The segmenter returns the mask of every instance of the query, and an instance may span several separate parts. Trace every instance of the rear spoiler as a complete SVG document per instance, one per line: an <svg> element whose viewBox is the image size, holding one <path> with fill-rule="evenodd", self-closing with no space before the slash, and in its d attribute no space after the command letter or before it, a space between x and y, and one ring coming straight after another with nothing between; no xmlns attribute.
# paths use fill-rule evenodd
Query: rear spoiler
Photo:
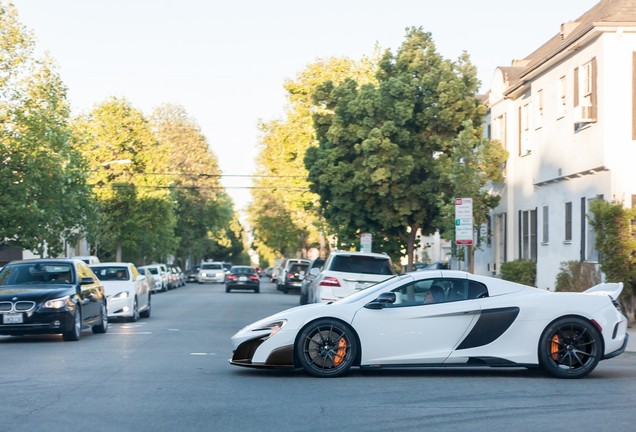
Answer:
<svg viewBox="0 0 636 432"><path fill-rule="evenodd" d="M622 281L617 283L602 283L594 286L584 291L584 293L596 295L606 295L610 296L613 300L617 300L623 289L623 285Z"/></svg>

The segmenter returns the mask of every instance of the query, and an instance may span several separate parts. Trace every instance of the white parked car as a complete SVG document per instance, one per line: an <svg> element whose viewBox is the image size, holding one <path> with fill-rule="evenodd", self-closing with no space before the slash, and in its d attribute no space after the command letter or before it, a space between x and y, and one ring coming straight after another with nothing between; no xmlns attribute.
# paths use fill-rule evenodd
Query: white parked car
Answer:
<svg viewBox="0 0 636 432"><path fill-rule="evenodd" d="M309 374L319 377L336 377L347 373L351 367L375 369L398 367L514 367L525 368L540 367L549 375L559 378L581 378L592 372L600 361L618 356L625 350L628 342L627 319L621 312L617 300L623 288L623 283L607 283L590 288L585 293L559 292L555 293L499 279L448 270L428 270L396 276L334 303L299 306L276 314L246 326L232 337L233 353L231 364L246 367L303 369Z"/></svg>
<svg viewBox="0 0 636 432"><path fill-rule="evenodd" d="M169 276L163 265L157 264L149 264L151 265L140 266L139 269L140 272L148 271L152 276L154 280L154 285L152 288L153 292L167 291L170 287Z"/></svg>
<svg viewBox="0 0 636 432"><path fill-rule="evenodd" d="M97 264L89 266L103 284L107 299L107 310L108 318L122 318L133 322L137 321L140 317L146 318L150 317L151 311L151 293L154 282L144 275L140 273L133 263L110 262Z"/></svg>
<svg viewBox="0 0 636 432"><path fill-rule="evenodd" d="M200 265L197 277L197 281L200 285L206 282L220 283L225 283L226 274L224 266L222 262L204 262Z"/></svg>
<svg viewBox="0 0 636 432"><path fill-rule="evenodd" d="M384 254L360 252L333 251L329 256L324 264L323 269L308 287L308 303L327 303L335 301L387 279L395 274L390 257Z"/></svg>

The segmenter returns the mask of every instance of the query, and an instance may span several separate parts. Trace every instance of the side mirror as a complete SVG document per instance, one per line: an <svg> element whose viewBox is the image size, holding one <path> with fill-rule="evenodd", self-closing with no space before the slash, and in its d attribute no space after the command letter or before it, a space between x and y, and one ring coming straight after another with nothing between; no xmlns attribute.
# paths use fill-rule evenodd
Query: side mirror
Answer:
<svg viewBox="0 0 636 432"><path fill-rule="evenodd" d="M396 299L396 294L393 292L386 292L380 294L376 299L369 303L364 306L365 308L370 309L383 309L387 304L391 304L395 303Z"/></svg>
<svg viewBox="0 0 636 432"><path fill-rule="evenodd" d="M92 277L82 277L80 281L80 285L89 285L94 283L94 278Z"/></svg>

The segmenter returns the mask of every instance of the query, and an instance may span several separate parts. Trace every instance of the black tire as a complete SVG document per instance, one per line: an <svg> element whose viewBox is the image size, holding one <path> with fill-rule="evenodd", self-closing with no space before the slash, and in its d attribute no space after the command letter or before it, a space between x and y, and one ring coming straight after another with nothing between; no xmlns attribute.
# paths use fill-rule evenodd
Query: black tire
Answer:
<svg viewBox="0 0 636 432"><path fill-rule="evenodd" d="M140 317L143 318L150 318L151 314L152 304L151 302L152 296L149 292L148 296L148 300L147 307L148 308L141 312L140 313Z"/></svg>
<svg viewBox="0 0 636 432"><path fill-rule="evenodd" d="M306 326L297 337L295 344L295 349L300 364L307 373L316 377L338 377L347 373L355 361L358 351L358 342L353 330L347 325L340 321L332 319L319 319Z"/></svg>
<svg viewBox="0 0 636 432"><path fill-rule="evenodd" d="M260 292L260 288L255 288L254 291L254 293L259 293Z"/></svg>
<svg viewBox="0 0 636 432"><path fill-rule="evenodd" d="M82 320L80 308L76 305L74 314L73 319L73 328L70 330L62 334L64 341L78 341L81 336Z"/></svg>
<svg viewBox="0 0 636 432"><path fill-rule="evenodd" d="M126 319L129 322L137 322L140 316L139 313L138 300L136 296L133 304L133 308L132 315Z"/></svg>
<svg viewBox="0 0 636 432"><path fill-rule="evenodd" d="M226 287L225 291L226 293L230 293L231 290L229 290L231 289Z"/></svg>
<svg viewBox="0 0 636 432"><path fill-rule="evenodd" d="M108 328L108 323L107 308L105 303L101 303L100 318L100 324L96 325L92 327L92 332L102 334L107 332Z"/></svg>
<svg viewBox="0 0 636 432"><path fill-rule="evenodd" d="M602 337L594 325L585 319L574 317L565 317L552 322L544 331L539 342L539 362L541 366L549 375L559 378L582 378L594 370L600 360L603 353Z"/></svg>

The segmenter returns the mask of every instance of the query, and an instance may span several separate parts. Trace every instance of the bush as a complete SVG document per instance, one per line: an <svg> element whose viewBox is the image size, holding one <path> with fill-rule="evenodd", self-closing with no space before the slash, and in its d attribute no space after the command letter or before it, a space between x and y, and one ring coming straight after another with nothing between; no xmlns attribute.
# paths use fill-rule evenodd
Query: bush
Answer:
<svg viewBox="0 0 636 432"><path fill-rule="evenodd" d="M561 262L560 271L557 275L555 285L555 291L574 292L581 292L601 282L600 274L595 264L577 261Z"/></svg>
<svg viewBox="0 0 636 432"><path fill-rule="evenodd" d="M516 260L507 262L501 264L501 278L510 281L515 282L534 287L536 282L536 262L529 260Z"/></svg>

